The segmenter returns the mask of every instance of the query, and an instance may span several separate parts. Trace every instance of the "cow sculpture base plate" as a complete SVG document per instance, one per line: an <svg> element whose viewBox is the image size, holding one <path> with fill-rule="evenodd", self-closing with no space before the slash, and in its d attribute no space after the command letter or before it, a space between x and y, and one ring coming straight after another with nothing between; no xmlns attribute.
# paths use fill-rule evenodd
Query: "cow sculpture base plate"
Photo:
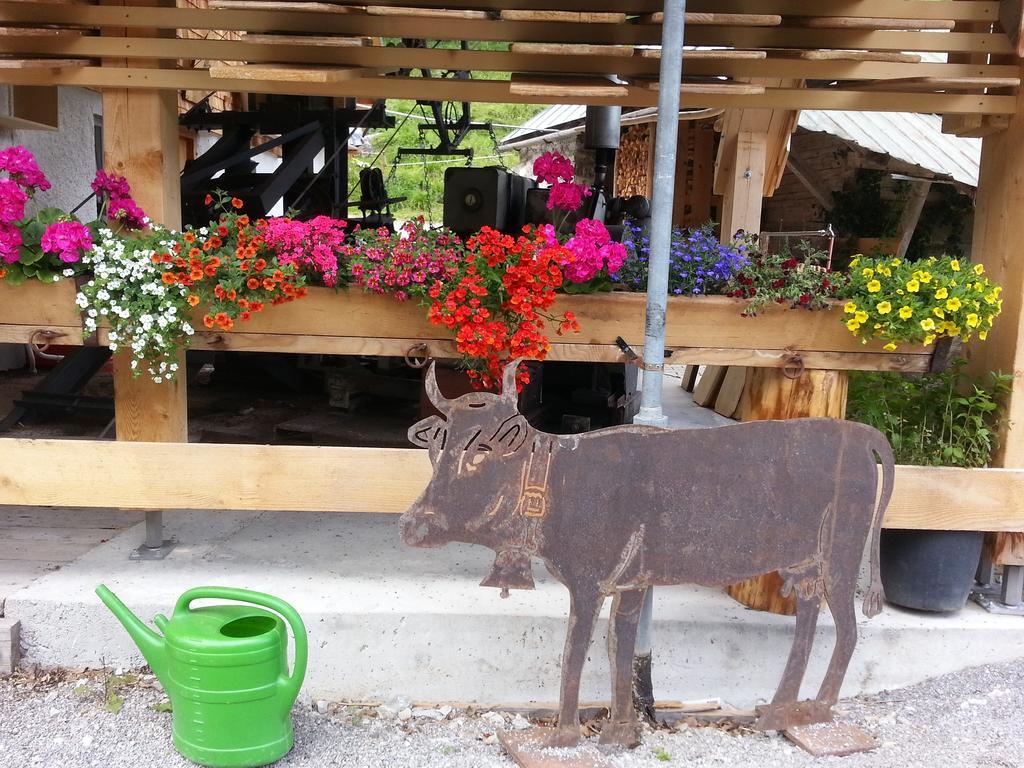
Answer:
<svg viewBox="0 0 1024 768"><path fill-rule="evenodd" d="M579 680L603 603L612 597L607 639L612 691L609 723L602 729L602 742L631 746L639 742L639 723L633 707L633 661L638 622L649 588L688 583L720 587L776 570L784 580L782 593L796 595L795 636L781 681L770 704L760 710L755 727L768 731L829 721L857 640L855 594L864 546L869 545L871 581L861 607L867 617L880 612L883 598L878 553L881 523L893 489L894 465L891 447L883 434L863 424L823 418L752 422L707 429L671 430L628 424L579 435L553 435L534 429L518 411L516 384L518 361L504 370L502 395L480 392L448 400L439 391L432 366L425 380L427 396L440 413L411 427L410 441L428 449L434 472L428 487L401 519L405 544L430 548L456 541L488 547L495 552L495 564L483 584L503 590L534 588L531 559L539 559L571 595L568 629L563 655L558 728L536 736L549 746L569 747L579 742ZM798 700L823 602L833 616L837 638L825 676L813 701Z"/></svg>
<svg viewBox="0 0 1024 768"><path fill-rule="evenodd" d="M563 749L553 749L550 743L553 729L547 728L536 728L526 731L498 732L498 740L507 753L520 768L613 768L613 762L597 748L590 744L577 746L568 753Z"/></svg>

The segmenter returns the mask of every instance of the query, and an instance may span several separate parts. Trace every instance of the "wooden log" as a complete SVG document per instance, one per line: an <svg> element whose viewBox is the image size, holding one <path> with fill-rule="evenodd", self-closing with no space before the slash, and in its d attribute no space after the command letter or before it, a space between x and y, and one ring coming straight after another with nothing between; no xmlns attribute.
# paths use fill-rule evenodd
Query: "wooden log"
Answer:
<svg viewBox="0 0 1024 768"><path fill-rule="evenodd" d="M749 369L741 366L733 366L728 368L714 403L714 410L721 415L730 418L737 412L744 389Z"/></svg>
<svg viewBox="0 0 1024 768"><path fill-rule="evenodd" d="M796 418L812 416L843 418L845 413L848 377L844 371L805 371L796 378L789 378L779 370L751 369L738 410L740 421ZM782 597L780 593L783 581L778 573L771 573L731 585L728 589L730 596L749 608L787 615L794 615L796 607L795 596Z"/></svg>
<svg viewBox="0 0 1024 768"><path fill-rule="evenodd" d="M721 386L729 368L715 365L706 365L693 392L693 400L698 406L706 407L714 403L718 395Z"/></svg>

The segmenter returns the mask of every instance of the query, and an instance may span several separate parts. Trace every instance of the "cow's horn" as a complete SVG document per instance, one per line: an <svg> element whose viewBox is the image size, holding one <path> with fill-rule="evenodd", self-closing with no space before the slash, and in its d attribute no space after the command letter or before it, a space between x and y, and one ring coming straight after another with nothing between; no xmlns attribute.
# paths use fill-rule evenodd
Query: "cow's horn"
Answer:
<svg viewBox="0 0 1024 768"><path fill-rule="evenodd" d="M518 392L516 384L516 379L519 366L523 362L523 358L516 358L508 363L504 369L503 375L502 398L513 403L518 403Z"/></svg>
<svg viewBox="0 0 1024 768"><path fill-rule="evenodd" d="M431 361L425 379L425 388L428 399L435 408L443 414L447 414L449 409L449 404L448 400L441 392L438 385L435 374L435 362Z"/></svg>

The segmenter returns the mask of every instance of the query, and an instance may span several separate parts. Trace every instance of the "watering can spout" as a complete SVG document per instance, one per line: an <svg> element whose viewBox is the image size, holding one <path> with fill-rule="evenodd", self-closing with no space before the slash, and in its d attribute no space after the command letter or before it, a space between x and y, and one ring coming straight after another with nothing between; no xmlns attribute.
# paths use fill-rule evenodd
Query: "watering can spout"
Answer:
<svg viewBox="0 0 1024 768"><path fill-rule="evenodd" d="M164 638L156 633L148 627L116 596L104 585L99 585L96 590L96 594L120 622L137 645L153 672L161 681L165 682L164 674L166 666L166 651ZM157 620L157 626L166 625L166 620L161 615Z"/></svg>

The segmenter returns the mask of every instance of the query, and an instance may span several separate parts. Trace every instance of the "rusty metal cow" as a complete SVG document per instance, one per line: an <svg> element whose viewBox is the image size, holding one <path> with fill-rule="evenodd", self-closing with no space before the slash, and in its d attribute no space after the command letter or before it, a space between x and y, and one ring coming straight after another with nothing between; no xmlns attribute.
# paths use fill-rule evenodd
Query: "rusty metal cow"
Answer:
<svg viewBox="0 0 1024 768"><path fill-rule="evenodd" d="M518 411L514 362L504 370L503 395L471 393L450 401L440 393L432 366L426 377L426 394L440 413L417 423L409 432L410 441L429 450L434 476L423 494L402 517L402 536L407 545L430 548L454 541L483 545L497 552L492 573L481 584L503 588L533 589L530 557L538 557L571 594L571 608L562 665L559 724L545 739L553 747L577 743L579 687L582 669L602 603L613 595L608 641L613 691L610 721L601 731L602 742L636 745L640 726L632 704L632 664L639 613L648 587L685 583L719 586L778 570L797 605L795 639L773 703L760 709L757 725L766 730L829 720L856 643L855 590L863 548L870 536L870 586L862 606L867 617L880 612L882 597L878 560L880 525L893 488L893 456L885 436L868 426L824 418L753 422L708 429L672 430L626 425L579 435L556 436L533 429ZM798 701L823 597L834 618L837 639L825 677L814 701Z"/></svg>

